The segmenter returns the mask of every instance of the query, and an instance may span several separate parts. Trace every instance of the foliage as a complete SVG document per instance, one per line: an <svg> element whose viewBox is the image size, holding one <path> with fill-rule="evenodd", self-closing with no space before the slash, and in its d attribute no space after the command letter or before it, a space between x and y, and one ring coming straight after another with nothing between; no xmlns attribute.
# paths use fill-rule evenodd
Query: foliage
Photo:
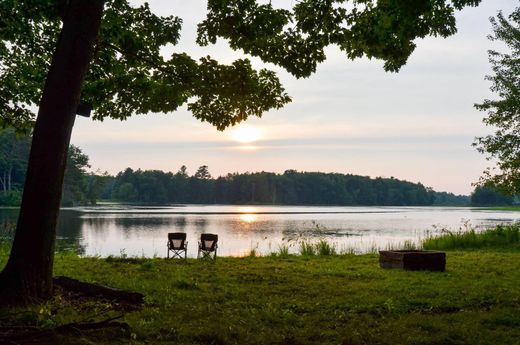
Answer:
<svg viewBox="0 0 520 345"><path fill-rule="evenodd" d="M98 199L107 199L110 197L106 197L106 190L112 188L113 184L113 177L109 175L106 171L102 173L99 171L95 173L91 172L84 175L85 194L85 198L89 204L95 205Z"/></svg>
<svg viewBox="0 0 520 345"><path fill-rule="evenodd" d="M121 201L151 203L208 203L231 204L284 204L303 205L307 204L322 205L432 205L435 193L422 185L390 178L372 178L347 174L287 171L283 174L264 172L255 173L231 174L213 179L209 173L207 166L201 166L191 178L184 167L175 174L155 170L147 171L127 169L117 174L113 186L113 198Z"/></svg>
<svg viewBox="0 0 520 345"><path fill-rule="evenodd" d="M314 244L309 241L304 240L304 241L299 242L299 248L298 248L300 256L315 256L316 254L316 248Z"/></svg>
<svg viewBox="0 0 520 345"><path fill-rule="evenodd" d="M6 255L8 254L11 247L12 241L16 227L16 224L8 214L12 212L7 212L7 210L3 210L0 214L0 257L5 254Z"/></svg>
<svg viewBox="0 0 520 345"><path fill-rule="evenodd" d="M0 205L9 206L20 206L26 173L31 137L30 135L21 134L17 134L13 128L8 128L0 131L0 182L1 186L0 195ZM79 204L95 203L95 201L99 196L103 181L106 175L95 175L87 172L89 158L78 147L71 145L68 152L67 161L67 167L65 171L62 204L68 206Z"/></svg>
<svg viewBox="0 0 520 345"><path fill-rule="evenodd" d="M205 179L211 179L211 175L208 169L208 166L206 165L202 165L204 166L199 167L194 175L195 178L198 179L204 180ZM181 168L182 170L182 167Z"/></svg>
<svg viewBox="0 0 520 345"><path fill-rule="evenodd" d="M499 187L506 192L513 195L520 194L520 65L520 6L509 16L509 22L500 11L496 18L491 18L494 34L488 38L492 41L498 41L506 45L510 53L501 53L493 50L489 50L489 59L494 74L486 78L492 82L491 90L498 95L498 99L488 100L476 105L477 109L488 113L483 121L486 125L491 126L496 130L493 134L477 138L474 144L479 152L487 154L490 160L496 161L498 169L496 173L491 169L486 170L481 180L481 184L488 182Z"/></svg>
<svg viewBox="0 0 520 345"><path fill-rule="evenodd" d="M476 186L475 190L471 195L471 204L475 206L484 206L505 205L509 205L513 204L514 200L513 196L505 195L497 188L489 182L480 186Z"/></svg>
<svg viewBox="0 0 520 345"><path fill-rule="evenodd" d="M133 8L126 0L110 0L105 2L105 11L94 57L87 75L82 98L94 107L94 118L100 120L109 117L123 120L132 115L153 112L173 112L185 103L198 120L206 121L221 129L244 120L249 116L259 116L267 110L279 108L290 101L275 73L266 69L254 70L249 59L239 59L228 65L220 64L209 56L196 60L185 53L176 51L169 56L161 55L163 47L176 46L180 37L182 19L174 16L163 17L155 15L147 3ZM207 18L199 25L198 44L205 45L215 43L218 37L226 39L232 48L281 66L297 77L305 77L314 72L318 63L325 60L324 47L336 44L350 60L364 56L385 60L385 70L397 71L406 61L415 48L415 40L429 35L446 37L456 33L454 12L466 6L477 6L481 0L422 1L300 1L291 9L274 8L272 4L260 4L252 0L230 1L213 0L208 2ZM28 2L5 0L0 3L0 60L2 64L0 75L0 119L3 126L12 126L20 130L28 130L35 118L30 107L38 104L60 27L63 2L46 0Z"/></svg>
<svg viewBox="0 0 520 345"><path fill-rule="evenodd" d="M275 74L265 69L257 71L253 69L249 60L240 58L229 65L223 65L208 56L197 61L184 53L174 53L166 58L161 54L164 47L178 44L182 20L175 16L161 17L153 14L147 3L133 8L126 0L110 0L105 2L105 9L95 53L84 86L82 100L94 106L94 119L101 120L107 117L124 120L133 114L145 114L151 112L171 112L186 103L196 118L213 124L220 129L244 120L251 115L259 116L267 110L280 107L290 101ZM0 73L0 121L3 126L12 126L20 130L26 130L31 127L35 115L29 107L38 104L61 24L59 12L61 2L49 0L25 2L11 0L0 3L0 59L2 66Z"/></svg>
<svg viewBox="0 0 520 345"><path fill-rule="evenodd" d="M510 225L499 225L495 228L479 232L474 229L469 229L469 231L457 232L453 232L445 231L443 235L436 237L430 237L423 241L423 249L449 250L472 249L490 248L511 249L520 250L520 223Z"/></svg>
<svg viewBox="0 0 520 345"><path fill-rule="evenodd" d="M4 192L0 192L0 205L5 206L19 206L21 203L22 195L22 191L18 190L11 190Z"/></svg>
<svg viewBox="0 0 520 345"><path fill-rule="evenodd" d="M321 239L316 244L315 242L316 254L320 256L325 256L336 255L337 253L335 245L331 244L325 240Z"/></svg>
<svg viewBox="0 0 520 345"><path fill-rule="evenodd" d="M438 206L468 206L470 203L470 197L466 195L456 195L452 193L444 192L435 192L434 197L434 201L433 205Z"/></svg>
<svg viewBox="0 0 520 345"><path fill-rule="evenodd" d="M198 43L204 45L215 43L218 37L226 38L233 49L242 49L245 53L259 57L264 61L279 65L297 77L306 77L315 72L317 64L326 60L324 48L330 45L338 46L350 60L362 57L377 58L385 61L385 70L396 71L404 64L415 48L415 40L429 35L446 37L456 33L454 10L469 5L475 6L481 1L475 0L439 1L355 1L338 0L320 1L309 0L297 2L291 10L273 7L271 1L267 4L260 4L253 0L235 1L209 0L208 5L208 16L199 26Z"/></svg>
<svg viewBox="0 0 520 345"><path fill-rule="evenodd" d="M490 210L503 211L520 211L520 205L516 204L516 205L505 206L501 206L487 207L486 209Z"/></svg>
<svg viewBox="0 0 520 345"><path fill-rule="evenodd" d="M17 135L14 129L10 128L0 130L0 181L3 194L0 198L12 199L7 195L16 195L16 192L22 189L26 170L30 147L30 137L28 136Z"/></svg>
<svg viewBox="0 0 520 345"><path fill-rule="evenodd" d="M286 243L282 243L278 245L278 249L276 252L272 252L271 255L273 256L277 256L282 258L286 258L290 255L289 251L289 247Z"/></svg>
<svg viewBox="0 0 520 345"><path fill-rule="evenodd" d="M344 255L320 257L291 257L219 258L214 265L190 259L185 263L162 259L106 260L99 258L82 258L66 253L56 255L55 274L70 276L81 280L144 293L147 300L142 310L127 311L120 321L129 323L131 330L127 333L82 332L80 338L74 332L65 343L78 344L271 344L375 344L429 345L440 344L516 344L520 336L520 317L518 310L520 291L519 252L447 252L447 272L414 272L379 268L377 255ZM26 310L1 309L0 316L2 325L17 324L39 325L50 322L56 325L88 319L98 320L120 315L117 307L105 302L71 300L63 298ZM38 315L42 308L52 314ZM0 267L5 260L0 255Z"/></svg>
<svg viewBox="0 0 520 345"><path fill-rule="evenodd" d="M87 155L83 154L79 147L72 145L70 145L67 158L67 167L65 171L62 196L62 205L71 206L75 203L86 204L87 200L85 193L86 187L85 183L86 183L87 168L91 168L88 163L89 159Z"/></svg>

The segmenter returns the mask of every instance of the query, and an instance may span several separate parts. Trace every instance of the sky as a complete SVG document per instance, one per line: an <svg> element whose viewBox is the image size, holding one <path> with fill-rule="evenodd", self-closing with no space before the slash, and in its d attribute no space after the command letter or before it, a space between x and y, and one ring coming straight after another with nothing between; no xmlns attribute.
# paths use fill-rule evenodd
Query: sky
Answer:
<svg viewBox="0 0 520 345"><path fill-rule="evenodd" d="M490 83L483 78L492 72L487 57L487 49L505 49L498 43L488 41L487 36L492 32L489 18L501 10L508 15L519 4L519 0L483 0L479 7L465 9L457 14L458 33L448 38L429 38L417 40L417 48L399 73L384 72L382 61L363 59L350 61L336 48L327 49L327 60L319 66L315 74L305 79L296 79L281 69L253 58L254 66L275 70L293 101L282 109L268 112L260 118L250 118L245 122L220 133L211 125L197 121L184 107L173 113L134 116L125 121L107 119L102 122L77 117L71 142L89 156L92 169L116 173L128 167L145 170L156 169L175 172L184 164L192 175L200 165L208 165L213 177L235 172L269 171L281 173L288 170L348 173L374 177L392 177L422 184L435 190L463 194L471 193L482 172L490 162L472 146L474 138L492 132L480 122L485 114L476 110L473 105L494 96L489 90ZM184 20L181 42L176 47L166 47L163 53L186 52L193 57L212 56L224 64L245 56L227 47L225 41L220 41L214 46L200 47L195 44L196 24L204 19L206 1L153 0L149 3L155 13L162 15L175 14ZM294 0L274 0L273 5L288 5Z"/></svg>

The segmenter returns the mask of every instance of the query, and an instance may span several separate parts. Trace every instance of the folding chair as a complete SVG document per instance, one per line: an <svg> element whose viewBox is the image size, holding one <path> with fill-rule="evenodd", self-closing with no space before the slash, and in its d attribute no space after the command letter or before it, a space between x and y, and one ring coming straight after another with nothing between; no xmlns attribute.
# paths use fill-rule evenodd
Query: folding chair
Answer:
<svg viewBox="0 0 520 345"><path fill-rule="evenodd" d="M184 259L187 259L187 248L186 233L181 233L177 232L175 233L168 233L167 254L167 258L171 257L170 256L170 252L172 252L172 259L177 257L183 259L182 253L184 252Z"/></svg>
<svg viewBox="0 0 520 345"><path fill-rule="evenodd" d="M215 261L217 256L218 240L218 234L201 234L201 238L199 243L197 259L209 259Z"/></svg>

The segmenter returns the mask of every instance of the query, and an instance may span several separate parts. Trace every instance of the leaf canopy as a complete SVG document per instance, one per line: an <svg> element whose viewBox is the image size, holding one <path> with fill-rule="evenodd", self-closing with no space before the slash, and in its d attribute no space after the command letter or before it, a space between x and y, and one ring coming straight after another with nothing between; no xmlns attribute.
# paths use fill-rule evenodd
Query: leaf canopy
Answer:
<svg viewBox="0 0 520 345"><path fill-rule="evenodd" d="M474 144L480 152L487 154L489 159L493 159L497 164L498 171L496 172L491 169L486 170L480 184L488 184L495 185L505 192L512 194L520 194L520 7L518 7L507 18L500 12L497 17L491 19L494 34L489 37L491 41L501 41L507 48L507 54L492 50L488 51L493 74L485 78L492 82L491 89L498 97L494 99L486 99L480 104L475 105L477 109L488 112L483 120L485 124L494 128L493 134L477 138Z"/></svg>
<svg viewBox="0 0 520 345"><path fill-rule="evenodd" d="M291 100L274 72L267 69L255 70L248 59L239 59L228 65L222 64L209 56L197 60L182 52L175 52L169 56L163 56L162 51L165 46L175 46L179 41L182 22L180 17L155 15L147 3L134 7L126 0L106 0L102 25L91 66L84 85L82 100L93 105L95 120L110 118L124 120L132 115L153 112L169 113L185 104L197 119L211 123L220 130L253 116L259 116L270 109L279 109ZM351 60L365 56L383 60L387 71L398 71L416 47L414 40L430 35L446 37L456 32L454 12L466 6L477 6L481 0L304 0L296 2L293 8L275 8L272 4L253 0L209 0L206 19L199 24L197 42L203 46L215 43L219 37L227 40L230 47L282 67L296 77L306 77L315 72L317 64L326 60L324 49L330 45L337 45ZM34 0L30 1L4 0L0 2L0 125L14 127L21 131L31 129L35 116L34 109L39 101L51 59L61 27L61 16L66 9L67 0Z"/></svg>

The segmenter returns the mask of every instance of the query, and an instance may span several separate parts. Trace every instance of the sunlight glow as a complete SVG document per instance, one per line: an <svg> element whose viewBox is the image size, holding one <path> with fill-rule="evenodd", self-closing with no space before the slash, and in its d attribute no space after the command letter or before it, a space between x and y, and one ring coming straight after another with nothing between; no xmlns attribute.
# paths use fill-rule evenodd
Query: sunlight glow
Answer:
<svg viewBox="0 0 520 345"><path fill-rule="evenodd" d="M240 206L237 211L241 213L255 213L259 212L259 209L257 207L251 206Z"/></svg>
<svg viewBox="0 0 520 345"><path fill-rule="evenodd" d="M251 223L255 222L258 218L258 215L254 214L241 214L239 217L241 221L245 222L246 223Z"/></svg>
<svg viewBox="0 0 520 345"><path fill-rule="evenodd" d="M233 129L230 133L231 134L231 138L236 141L242 143L251 143L256 141L260 139L262 135L262 131L258 127L248 126L240 126L242 127L237 127Z"/></svg>
<svg viewBox="0 0 520 345"><path fill-rule="evenodd" d="M237 149L245 151L254 151L258 149L258 146L246 145L240 145L242 146L238 146Z"/></svg>
<svg viewBox="0 0 520 345"><path fill-rule="evenodd" d="M251 223L255 222L258 218L258 216L256 213L260 210L256 207L248 206L240 206L242 207L238 207L238 212L242 213L239 216L240 220L247 223Z"/></svg>

